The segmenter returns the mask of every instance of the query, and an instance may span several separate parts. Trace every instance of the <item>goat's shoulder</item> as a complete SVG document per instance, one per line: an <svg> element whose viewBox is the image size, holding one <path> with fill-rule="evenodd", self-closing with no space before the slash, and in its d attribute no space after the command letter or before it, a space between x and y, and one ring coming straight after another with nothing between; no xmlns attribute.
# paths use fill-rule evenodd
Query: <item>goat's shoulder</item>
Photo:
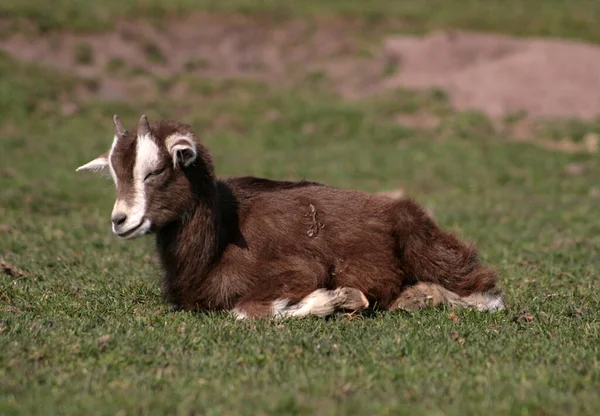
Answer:
<svg viewBox="0 0 600 416"><path fill-rule="evenodd" d="M255 195L248 207L254 211L273 214L301 212L308 210L317 210L321 213L342 218L357 217L365 215L375 215L389 211L394 201L361 191L327 186L297 186L299 187L282 188L270 193L260 193Z"/></svg>
<svg viewBox="0 0 600 416"><path fill-rule="evenodd" d="M395 202L390 199L357 190L338 188L316 182L304 181L280 181L250 176L225 178L218 181L220 199L227 207L231 207L237 213L239 220L244 220L253 213L262 215L286 213L282 219L294 213L298 213L313 209L317 209L324 214L350 218L355 218L366 215L375 216L385 216L393 207Z"/></svg>
<svg viewBox="0 0 600 416"><path fill-rule="evenodd" d="M275 199L279 199L276 196L283 192L291 192L315 188L327 188L327 186L316 182L312 182L303 180L299 181L286 181L274 180L251 176L241 176L239 177L221 177L216 182L219 207L222 217L227 218L227 222L238 224L244 221L249 213L258 205L259 209L265 209L261 202Z"/></svg>
<svg viewBox="0 0 600 416"><path fill-rule="evenodd" d="M315 186L324 187L326 186L317 182L303 180L295 181L274 180L260 177L250 176L242 176L238 177L229 177L220 179L221 183L231 189L233 193L253 194L265 192L273 192L282 190L302 188Z"/></svg>

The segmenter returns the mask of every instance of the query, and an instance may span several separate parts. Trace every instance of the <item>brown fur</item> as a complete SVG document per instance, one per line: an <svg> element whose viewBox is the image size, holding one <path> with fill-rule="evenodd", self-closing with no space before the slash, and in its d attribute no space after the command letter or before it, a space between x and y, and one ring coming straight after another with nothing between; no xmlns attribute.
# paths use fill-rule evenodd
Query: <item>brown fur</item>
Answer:
<svg viewBox="0 0 600 416"><path fill-rule="evenodd" d="M295 304L317 289L354 288L363 293L371 305L392 310L401 306L403 292L418 283L432 283L461 296L492 290L496 284L495 272L479 264L475 248L440 229L419 205L411 199L394 200L357 191L339 189L312 182L285 182L252 177L216 178L209 151L197 139L198 158L192 166L175 168L164 144L165 137L177 130L193 135L191 127L170 121L152 122L152 132L161 149L165 172L148 185L148 217L152 222L159 255L165 272L164 289L165 299L186 310L230 310L235 307L251 317L267 315L274 300L283 299ZM115 163L122 174L127 169L127 140L117 146ZM414 296L408 291L407 298Z"/></svg>
<svg viewBox="0 0 600 416"><path fill-rule="evenodd" d="M436 283L462 296L494 288L495 273L480 266L473 248L437 228L416 203L408 199L391 201L362 193L306 184L293 188L265 191L246 186L240 189L238 179L218 181L217 194L223 216L219 221L206 207L213 201L199 201L199 208L186 224L174 224L157 234L158 247L167 272L166 284L170 300L188 309L230 309L238 303L244 305L251 301L266 304L281 297L297 302L318 288L354 287L362 291L370 302L389 309L405 287L419 281ZM309 237L313 224L311 205L315 207L324 228L315 236ZM212 250L202 255L194 251L207 246L215 246L220 241L217 259L211 259ZM212 236L214 244L198 243L194 235ZM171 235L178 235L181 243L172 251L174 244Z"/></svg>

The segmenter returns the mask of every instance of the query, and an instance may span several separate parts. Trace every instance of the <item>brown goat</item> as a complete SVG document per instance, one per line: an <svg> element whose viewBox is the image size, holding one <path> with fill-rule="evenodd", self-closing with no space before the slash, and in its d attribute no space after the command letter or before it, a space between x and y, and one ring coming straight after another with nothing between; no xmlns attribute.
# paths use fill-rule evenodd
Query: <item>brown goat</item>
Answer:
<svg viewBox="0 0 600 416"><path fill-rule="evenodd" d="M112 215L113 233L129 240L153 232L164 272L164 292L166 300L185 310L231 310L239 317L327 315L339 311L361 311L370 306L391 310L400 308L412 310L440 304L484 310L501 310L504 306L502 293L496 286L496 272L481 265L474 247L441 230L419 205L410 199L395 200L352 190L342 190L312 182L286 182L253 177L216 178L211 157L206 147L199 142L190 126L166 120L149 123L146 116L141 116L134 133L127 131L115 115L116 134L110 151L76 170L109 170L116 187L116 200Z"/></svg>

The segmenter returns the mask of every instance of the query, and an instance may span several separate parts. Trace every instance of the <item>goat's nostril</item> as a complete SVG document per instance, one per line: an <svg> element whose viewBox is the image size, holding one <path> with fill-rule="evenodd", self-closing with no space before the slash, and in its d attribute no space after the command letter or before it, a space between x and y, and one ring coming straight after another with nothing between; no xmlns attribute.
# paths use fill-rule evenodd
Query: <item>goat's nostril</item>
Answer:
<svg viewBox="0 0 600 416"><path fill-rule="evenodd" d="M119 225L123 224L126 220L127 219L127 215L123 213L117 213L113 215L111 219L114 224L118 226Z"/></svg>

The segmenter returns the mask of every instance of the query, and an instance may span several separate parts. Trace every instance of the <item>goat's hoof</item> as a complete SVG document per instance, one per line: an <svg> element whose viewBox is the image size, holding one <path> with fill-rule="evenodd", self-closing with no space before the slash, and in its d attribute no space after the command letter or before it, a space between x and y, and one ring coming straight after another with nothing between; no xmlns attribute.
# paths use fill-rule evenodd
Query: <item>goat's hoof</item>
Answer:
<svg viewBox="0 0 600 416"><path fill-rule="evenodd" d="M341 302L339 307L342 309L354 311L361 311L367 309L369 305L369 302L364 294L359 290L355 288L344 287L339 289L339 294Z"/></svg>
<svg viewBox="0 0 600 416"><path fill-rule="evenodd" d="M415 294L410 292L412 291L407 291L400 296L393 304L389 309L392 310L402 310L412 312L418 311L431 305L431 299L428 299L428 297L421 294Z"/></svg>

